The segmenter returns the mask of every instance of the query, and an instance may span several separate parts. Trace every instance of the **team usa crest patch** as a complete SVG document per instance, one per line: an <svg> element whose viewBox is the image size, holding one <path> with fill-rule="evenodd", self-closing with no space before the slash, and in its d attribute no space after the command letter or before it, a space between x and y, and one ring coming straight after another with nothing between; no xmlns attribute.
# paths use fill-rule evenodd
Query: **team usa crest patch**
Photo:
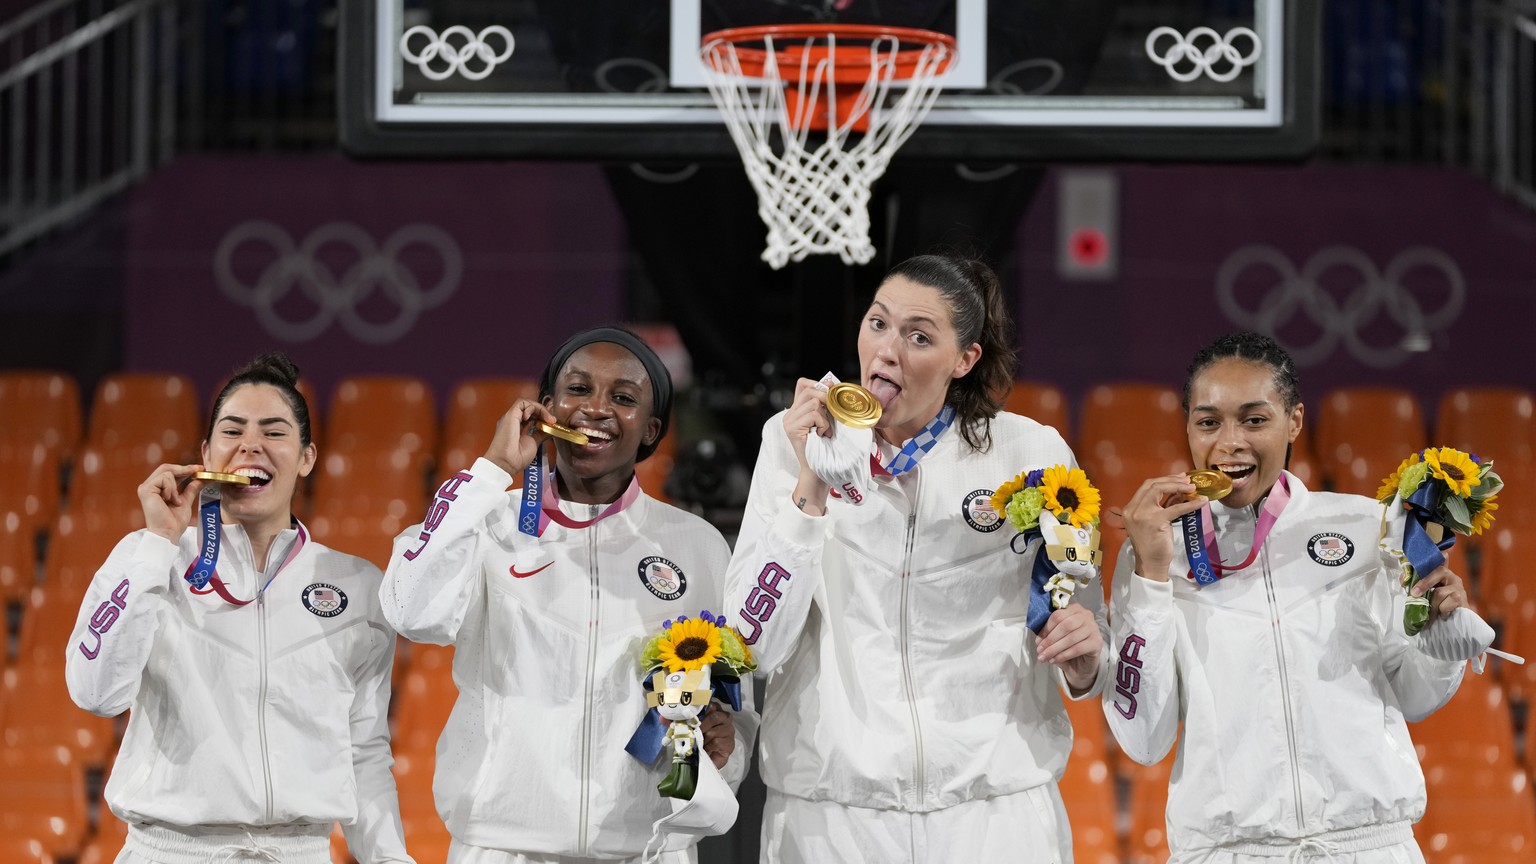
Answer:
<svg viewBox="0 0 1536 864"><path fill-rule="evenodd" d="M1315 562L1328 567L1340 566L1350 560L1354 552L1353 544L1345 535L1332 532L1324 532L1314 535L1308 542L1308 553Z"/></svg>
<svg viewBox="0 0 1536 864"><path fill-rule="evenodd" d="M324 583L314 583L305 588L301 597L304 607L314 615L324 618L332 618L342 613L348 605L348 597L339 587Z"/></svg>
<svg viewBox="0 0 1536 864"><path fill-rule="evenodd" d="M969 526L978 532L989 533L1001 528L1003 523L1002 515L992 507L991 500L994 490L986 489L978 489L966 494L962 504L962 515Z"/></svg>
<svg viewBox="0 0 1536 864"><path fill-rule="evenodd" d="M686 589L686 577L677 565L664 557L651 556L643 559L638 567L640 580L651 593L663 600L676 600L684 594Z"/></svg>

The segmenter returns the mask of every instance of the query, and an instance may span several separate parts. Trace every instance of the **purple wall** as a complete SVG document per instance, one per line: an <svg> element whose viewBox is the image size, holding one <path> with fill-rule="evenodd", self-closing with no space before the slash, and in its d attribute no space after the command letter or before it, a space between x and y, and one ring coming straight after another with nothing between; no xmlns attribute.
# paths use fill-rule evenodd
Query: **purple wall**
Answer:
<svg viewBox="0 0 1536 864"><path fill-rule="evenodd" d="M481 376L536 376L550 352L574 330L621 317L626 255L622 223L598 167L561 164L367 164L324 155L294 157L183 157L132 192L127 288L126 364L129 368L180 371L193 376L205 401L231 368L262 351L282 349L294 357L325 401L337 379L356 374L410 374L425 378L442 398L459 379Z"/></svg>
<svg viewBox="0 0 1536 864"><path fill-rule="evenodd" d="M1460 385L1536 386L1536 363L1529 344L1536 319L1536 217L1465 172L1433 169L1189 167L1118 168L1121 248L1117 279L1100 282L1064 280L1056 271L1057 183L1048 183L1018 231L1023 289L1019 308L1022 376L1051 381L1076 396L1100 381L1133 379L1181 385L1186 364L1199 346L1220 333L1238 329L1269 330L1299 358L1304 398L1313 401L1339 386L1396 386L1414 389L1431 413L1441 392ZM1416 307L1422 315L1425 352L1397 351ZM1222 304L1223 266L1228 266L1236 313ZM1288 286L1299 306L1283 303Z"/></svg>

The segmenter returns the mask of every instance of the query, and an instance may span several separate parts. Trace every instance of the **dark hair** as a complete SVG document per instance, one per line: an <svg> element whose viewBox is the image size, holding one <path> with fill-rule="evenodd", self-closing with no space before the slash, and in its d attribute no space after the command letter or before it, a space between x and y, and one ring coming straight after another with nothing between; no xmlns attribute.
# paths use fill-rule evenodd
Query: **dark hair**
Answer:
<svg viewBox="0 0 1536 864"><path fill-rule="evenodd" d="M643 365L650 380L653 398L652 415L660 420L660 429L655 441L640 444L635 462L643 461L655 452L668 430L673 391L673 386L669 371L661 359L639 336L624 328L611 326L599 326L578 332L564 342L552 355L540 379L539 396L541 400L552 395L556 378L567 360L579 349L597 342L606 342L619 345L632 353Z"/></svg>
<svg viewBox="0 0 1536 864"><path fill-rule="evenodd" d="M241 386L252 384L265 384L277 388L283 395L293 412L298 425L302 445L307 446L312 442L311 422L307 402L297 388L299 369L285 353L271 352L257 357L238 369L220 391L212 406L205 440L211 439L215 422L224 403L232 391Z"/></svg>
<svg viewBox="0 0 1536 864"><path fill-rule="evenodd" d="M1287 351L1271 338L1249 331L1222 335L1201 349L1188 367L1182 395L1182 407L1187 416L1190 409L1192 382L1198 374L1217 361L1232 358L1263 364L1271 368L1274 384L1284 401L1287 412L1300 404L1299 380L1294 361Z"/></svg>
<svg viewBox="0 0 1536 864"><path fill-rule="evenodd" d="M985 453L991 447L990 422L1001 409L1012 385L1017 363L1014 325L1003 296L998 278L990 266L978 259L952 255L934 254L914 257L900 263L887 274L886 280L898 276L938 290L947 302L959 345L963 349L974 343L981 345L981 357L969 373L948 383L947 401L955 407L962 439L974 450Z"/></svg>

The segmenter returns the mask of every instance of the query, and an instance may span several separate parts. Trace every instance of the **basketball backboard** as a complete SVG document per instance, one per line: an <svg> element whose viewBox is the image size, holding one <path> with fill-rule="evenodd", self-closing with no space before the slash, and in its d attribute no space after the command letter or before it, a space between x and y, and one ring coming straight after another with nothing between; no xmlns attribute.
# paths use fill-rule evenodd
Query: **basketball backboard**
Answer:
<svg viewBox="0 0 1536 864"><path fill-rule="evenodd" d="M342 143L360 155L686 160L735 157L733 146L707 88L698 50L705 34L728 27L780 23L876 24L927 29L955 36L958 53L934 108L900 152L901 158L973 160L1238 159L1291 158L1306 154L1317 139L1317 58L1320 0L670 0L363 0L343 5Z"/></svg>

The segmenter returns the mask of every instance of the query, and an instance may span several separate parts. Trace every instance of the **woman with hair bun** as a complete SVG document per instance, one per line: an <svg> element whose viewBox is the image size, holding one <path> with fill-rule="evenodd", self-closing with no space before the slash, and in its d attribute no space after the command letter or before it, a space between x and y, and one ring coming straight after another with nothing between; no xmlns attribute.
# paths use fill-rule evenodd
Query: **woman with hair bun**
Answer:
<svg viewBox="0 0 1536 864"><path fill-rule="evenodd" d="M182 864L229 859L328 864L332 825L341 822L352 855L361 863L408 862L399 816L387 720L395 637L377 602L382 575L371 563L315 543L290 509L294 487L316 464L307 404L296 388L299 371L285 355L262 355L236 372L214 403L199 465L161 465L137 488L147 527L122 539L90 583L67 649L66 676L71 697L81 708L105 717L132 711L104 796L114 814L128 824L128 837L117 864Z"/></svg>
<svg viewBox="0 0 1536 864"><path fill-rule="evenodd" d="M879 402L869 485L832 490L806 454L836 435L819 382L801 379L792 406L766 423L743 525L727 580L727 612L756 651L761 672L773 674L761 728L761 771L769 789L762 830L762 858L768 862L1071 861L1070 831L1057 787L1073 739L1061 693L1078 700L1097 695L1108 660L1102 595L1080 591L1081 600L1052 613L1038 635L1027 627L1031 571L996 518L975 518L974 502L1020 471L1077 463L1057 430L1000 410L1015 369L1014 329L994 273L983 262L929 254L905 261L886 275L862 321L858 337L859 381Z"/></svg>

